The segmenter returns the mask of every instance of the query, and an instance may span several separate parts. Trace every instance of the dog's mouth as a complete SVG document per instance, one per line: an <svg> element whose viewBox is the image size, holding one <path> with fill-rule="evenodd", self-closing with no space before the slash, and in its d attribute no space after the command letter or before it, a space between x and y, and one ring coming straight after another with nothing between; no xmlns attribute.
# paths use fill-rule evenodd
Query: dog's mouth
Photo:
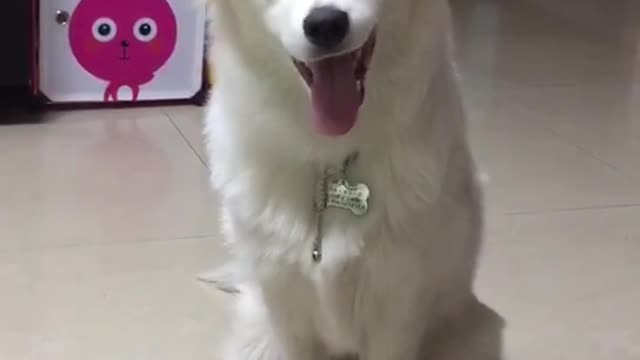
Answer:
<svg viewBox="0 0 640 360"><path fill-rule="evenodd" d="M338 136L345 135L354 127L357 120L359 109L365 98L365 80L375 48L375 32L372 32L367 41L358 49L345 53L334 55L306 63L295 59L293 61L299 73L310 88L314 126L318 132L328 136Z"/></svg>

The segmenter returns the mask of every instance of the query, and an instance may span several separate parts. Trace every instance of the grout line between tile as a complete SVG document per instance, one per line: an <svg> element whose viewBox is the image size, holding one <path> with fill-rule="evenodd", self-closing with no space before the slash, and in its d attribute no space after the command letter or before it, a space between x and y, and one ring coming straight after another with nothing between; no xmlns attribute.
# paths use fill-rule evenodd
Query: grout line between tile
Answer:
<svg viewBox="0 0 640 360"><path fill-rule="evenodd" d="M204 167L208 169L209 167L206 160L202 157L188 139L183 132L168 113L164 112L163 112L165 116L180 135L189 147L196 157L197 157Z"/></svg>
<svg viewBox="0 0 640 360"><path fill-rule="evenodd" d="M636 208L640 208L640 203L631 203L629 204L599 205L589 206L584 207L566 208L562 208L543 210L530 210L505 212L503 215L512 216L525 216L529 215L550 214L564 213L575 212L583 212L599 210L612 210L617 209Z"/></svg>
<svg viewBox="0 0 640 360"><path fill-rule="evenodd" d="M0 250L0 256L16 254L32 254L47 251L65 250L83 248L92 248L114 246L119 246L142 245L157 243L166 243L176 241L199 240L212 239L219 235L213 234L200 234L202 235L170 237L166 238L162 237L158 237L136 240L128 240L108 242L83 243L71 244L66 244L58 246L42 247L36 248L38 247L15 250Z"/></svg>
<svg viewBox="0 0 640 360"><path fill-rule="evenodd" d="M622 169L619 168L614 164L606 160L601 157L594 151L575 141L568 140L564 135L552 127L547 128L553 135L559 139L562 139L563 143L567 145L572 146L578 150L582 153L594 160L615 173L622 176L628 180L635 181L639 180L635 175L628 173Z"/></svg>

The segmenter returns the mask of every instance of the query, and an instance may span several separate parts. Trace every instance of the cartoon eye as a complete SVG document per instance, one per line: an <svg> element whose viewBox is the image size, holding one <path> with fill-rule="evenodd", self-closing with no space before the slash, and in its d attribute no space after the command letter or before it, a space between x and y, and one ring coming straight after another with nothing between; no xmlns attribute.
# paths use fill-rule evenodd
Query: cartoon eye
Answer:
<svg viewBox="0 0 640 360"><path fill-rule="evenodd" d="M156 22L150 18L140 18L134 25L133 31L135 36L139 41L146 42L152 41L157 35L158 29Z"/></svg>
<svg viewBox="0 0 640 360"><path fill-rule="evenodd" d="M95 39L101 42L108 42L114 39L117 33L117 25L112 19L105 17L96 20L92 27L92 32Z"/></svg>

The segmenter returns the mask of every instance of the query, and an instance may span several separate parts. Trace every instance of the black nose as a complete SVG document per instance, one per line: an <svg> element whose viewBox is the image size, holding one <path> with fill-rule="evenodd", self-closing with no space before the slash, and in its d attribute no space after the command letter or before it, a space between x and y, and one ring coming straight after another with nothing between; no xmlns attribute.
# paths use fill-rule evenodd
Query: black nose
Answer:
<svg viewBox="0 0 640 360"><path fill-rule="evenodd" d="M125 40L121 42L121 45L123 48L127 48L129 46L129 42Z"/></svg>
<svg viewBox="0 0 640 360"><path fill-rule="evenodd" d="M331 6L321 6L313 9L304 20L303 27L305 35L309 41L320 48L329 49L336 47L345 39L348 33L350 25L349 17L347 13Z"/></svg>

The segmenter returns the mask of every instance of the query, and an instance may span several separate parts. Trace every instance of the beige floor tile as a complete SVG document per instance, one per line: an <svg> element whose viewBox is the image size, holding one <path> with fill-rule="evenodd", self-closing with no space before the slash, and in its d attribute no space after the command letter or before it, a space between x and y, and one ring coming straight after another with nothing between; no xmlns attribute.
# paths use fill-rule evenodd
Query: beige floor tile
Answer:
<svg viewBox="0 0 640 360"><path fill-rule="evenodd" d="M195 280L196 273L218 262L222 255L216 239L205 238L139 243L113 244L52 249L19 254L0 254L0 359L25 360L75 360L152 359L156 360L197 359L214 359L225 331L227 295L208 288Z"/></svg>
<svg viewBox="0 0 640 360"><path fill-rule="evenodd" d="M206 153L203 135L203 124L205 108L194 106L177 106L166 108L164 111L171 119L180 132L186 139L202 161L202 162L206 164Z"/></svg>
<svg viewBox="0 0 640 360"><path fill-rule="evenodd" d="M0 252L67 245L201 236L215 234L217 230L215 204L209 190L207 170L161 110L149 110L92 111L87 112L55 113L51 122L45 124L7 127L0 131L0 207Z"/></svg>
<svg viewBox="0 0 640 360"><path fill-rule="evenodd" d="M640 179L640 163L636 154L640 154L640 85L621 83L617 86L595 87L576 86L564 87L522 89L515 91L500 91L503 101L510 101L539 114L538 122L546 128L551 130L566 142L574 145L618 170L636 179Z"/></svg>
<svg viewBox="0 0 640 360"><path fill-rule="evenodd" d="M489 222L501 224L490 228L479 277L478 287L483 298L498 309L508 320L508 348L512 359L535 359L540 357L558 359L611 359L628 360L637 359L640 315L635 309L640 293L637 286L638 268L640 261L640 207L495 217Z"/></svg>
<svg viewBox="0 0 640 360"><path fill-rule="evenodd" d="M546 113L539 109L531 109L522 104L499 101L489 105L479 118L473 116L469 126L471 142L481 168L489 174L491 180L487 188L489 205L492 211L499 213L534 212L550 210L640 204L640 181L624 174L597 158L593 154L578 147L544 126Z"/></svg>
<svg viewBox="0 0 640 360"><path fill-rule="evenodd" d="M637 284L637 280L635 279L624 286L608 291L593 299L583 301L568 309L563 318L563 325L579 337L592 344L602 353L617 354L616 359L640 359L640 345L638 341L640 337L640 313L636 310L640 302L640 288ZM601 355L600 359L608 358Z"/></svg>

